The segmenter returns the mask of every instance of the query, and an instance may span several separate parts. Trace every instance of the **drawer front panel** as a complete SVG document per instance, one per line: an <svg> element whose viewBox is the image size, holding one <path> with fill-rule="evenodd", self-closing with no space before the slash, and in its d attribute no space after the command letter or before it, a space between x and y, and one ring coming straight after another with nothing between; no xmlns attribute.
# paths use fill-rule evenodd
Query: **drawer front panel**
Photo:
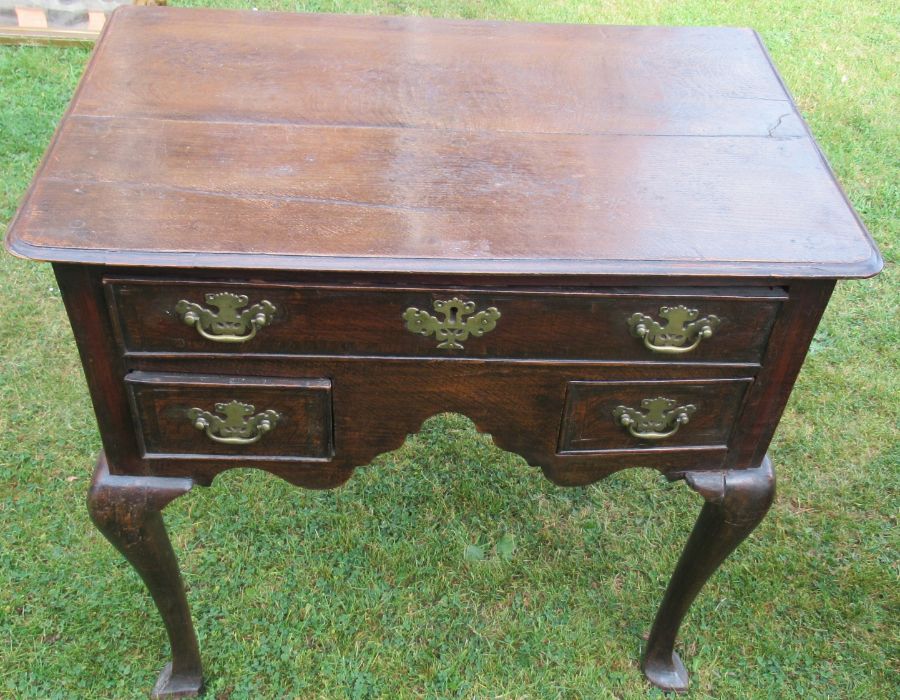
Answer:
<svg viewBox="0 0 900 700"><path fill-rule="evenodd" d="M745 297L707 289L665 290L616 290L600 293L434 289L396 289L345 287L302 287L283 285L248 285L196 282L161 284L146 280L106 280L106 285L121 342L128 352L465 357L758 363L782 297L767 290Z"/></svg>
<svg viewBox="0 0 900 700"><path fill-rule="evenodd" d="M136 426L142 439L145 456L163 459L166 455L179 456L244 457L294 460L301 459L328 460L332 455L332 426L331 381L322 379L274 379L256 378L249 380L233 377L134 372L126 377Z"/></svg>
<svg viewBox="0 0 900 700"><path fill-rule="evenodd" d="M575 381L568 384L565 410L561 428L559 453L595 452L717 446L725 446L738 415L751 379L715 379L623 382L611 381Z"/></svg>

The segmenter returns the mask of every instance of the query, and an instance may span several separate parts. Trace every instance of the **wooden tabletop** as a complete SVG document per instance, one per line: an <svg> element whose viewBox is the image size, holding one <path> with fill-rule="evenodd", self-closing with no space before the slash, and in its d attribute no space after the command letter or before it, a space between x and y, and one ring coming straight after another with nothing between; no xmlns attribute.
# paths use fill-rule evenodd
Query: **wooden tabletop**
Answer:
<svg viewBox="0 0 900 700"><path fill-rule="evenodd" d="M7 245L15 254L43 260L130 265L481 273L869 277L882 267L878 252L836 183L754 32L745 29L581 26L127 7L113 13L74 99L8 234Z"/></svg>

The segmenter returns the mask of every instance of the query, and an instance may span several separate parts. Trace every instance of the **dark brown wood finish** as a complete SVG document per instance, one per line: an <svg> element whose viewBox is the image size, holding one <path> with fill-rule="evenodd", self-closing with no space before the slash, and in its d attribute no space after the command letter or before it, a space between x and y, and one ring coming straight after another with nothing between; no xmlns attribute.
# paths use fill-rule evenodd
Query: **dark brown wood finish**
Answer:
<svg viewBox="0 0 900 700"><path fill-rule="evenodd" d="M670 447L725 446L735 423L747 388L752 379L734 379L642 381L602 381L594 382L578 381L569 383L559 445L560 453L617 451L650 447L660 444ZM615 419L615 409L620 406L640 409L643 401L657 397L669 398L677 405L690 405L696 409L690 416L690 420L673 435L658 442L637 438L625 430Z"/></svg>
<svg viewBox="0 0 900 700"><path fill-rule="evenodd" d="M767 513L775 494L775 476L770 461L766 457L757 468L713 473L691 473L686 480L690 487L699 493L706 501L674 572L651 630L641 667L650 681L662 689L680 692L688 690L688 674L674 647L678 629L692 602L706 581L725 559L755 528Z"/></svg>
<svg viewBox="0 0 900 700"><path fill-rule="evenodd" d="M305 486L306 476L332 474L336 484L344 481L354 467L368 464L377 454L399 448L408 435L417 432L428 417L447 411L465 414L501 448L521 455L531 465L543 468L550 479L565 485L587 484L627 466L652 466L662 471L721 468L728 432L719 431L722 441L649 445L638 442L610 421L610 434L615 435L614 445L629 450L627 455L618 450L590 455L589 460L577 453L562 454L557 450L568 382L577 379L625 381L623 396L638 398L647 390L646 382L628 386L628 382L648 377L646 369L623 365L607 366L590 363L520 362L469 360L434 360L342 358L292 360L276 358L260 363L230 357L218 359L172 360L142 359L133 365L150 372L167 371L175 364L190 373L214 366L222 372L245 376L254 366L269 376L329 377L333 385L335 453L327 463L296 458L292 465L256 459L252 450L235 464L232 460L203 458L205 442L201 433L192 436L185 422L182 429L197 446L196 456L146 456L147 473L174 475L189 473L200 483L209 483L216 473L234 466L256 466ZM703 372L674 367L667 371L658 367L656 377L694 377L686 386L691 398L708 387L697 383L698 375L720 380L733 374L731 368L712 368ZM733 389L722 398L714 390L709 397L712 409L732 410L748 380L727 383ZM700 429L708 431L708 419L698 419ZM230 399L235 392L221 391L222 400ZM684 432L689 435L692 426L686 426Z"/></svg>
<svg viewBox="0 0 900 700"><path fill-rule="evenodd" d="M126 370L123 357L117 350L96 269L89 266L67 265L54 265L54 271L73 331L88 385L93 406L100 428L100 434L107 462L115 465L113 471L124 474L146 474L140 453L123 380Z"/></svg>
<svg viewBox="0 0 900 700"><path fill-rule="evenodd" d="M239 462L248 458L288 460L330 460L333 454L332 429L331 382L325 379L284 379L132 372L126 376L144 458L156 459L192 455L226 463L229 458ZM257 432L246 439L259 439L255 442L233 443L215 441L226 437L213 431L214 439L196 427L192 412L200 410L216 416L226 416L226 409L217 405L234 401L249 407L249 416L268 411L276 411L271 428L263 434Z"/></svg>
<svg viewBox="0 0 900 700"><path fill-rule="evenodd" d="M834 281L818 282L799 281L792 286L792 293L777 321L764 361L766 369L760 376L748 398L744 420L736 429L734 448L729 455L729 466L738 468L759 463L763 460L788 399L820 320L834 288Z"/></svg>
<svg viewBox="0 0 900 700"><path fill-rule="evenodd" d="M134 477L110 475L105 455L101 453L96 466L87 501L91 518L103 535L127 558L146 584L164 622L171 646L172 661L164 667L152 691L152 697L193 697L199 693L203 682L199 649L177 561L167 534L161 511L168 503L191 490L193 483L189 478Z"/></svg>
<svg viewBox="0 0 900 700"><path fill-rule="evenodd" d="M161 698L199 693L203 675L184 590L159 511L172 499L231 467L256 467L308 488L334 488L439 412L458 412L559 485L587 485L623 468L650 467L687 482L707 500L673 577L649 638L643 671L659 688L685 690L688 677L673 648L680 623L705 581L767 512L775 478L765 453L836 279L875 274L881 265L878 253L838 187L753 31L735 29L565 26L141 8L116 11L8 235L11 252L52 261L80 351L104 446L88 501L91 517L146 581L168 630L173 658L153 692ZM180 301L202 304L221 291L271 303L266 320L246 342L204 337L176 312ZM500 312L495 326L445 350L434 335L412 334L403 315L410 306L436 315L433 303L455 297ZM719 319L711 334L685 353L652 351L628 326L633 313L660 319L660 308L682 306ZM687 421L635 437L616 410L661 397L691 408Z"/></svg>
<svg viewBox="0 0 900 700"><path fill-rule="evenodd" d="M161 286L158 280L122 281L105 280L118 322L118 335L126 352L159 353L205 352L253 354L399 356L522 358L759 363L779 302L787 297L781 289L730 289L662 288L591 290L533 290L514 293L496 289L350 287L231 284L192 281ZM180 320L175 308L182 299L202 304L206 293L227 291L245 294L250 304L269 300L276 309L273 321L249 342L225 344L208 340ZM474 302L478 311L494 306L502 313L495 329L482 337L467 340L462 350L440 349L436 340L406 331L402 313L412 306L436 316L432 303L453 298ZM667 356L650 350L630 332L627 320L637 312L661 320L660 307L686 304L704 316L715 315L720 321L714 336L689 353ZM578 327L578 333L565 330Z"/></svg>
<svg viewBox="0 0 900 700"><path fill-rule="evenodd" d="M125 264L216 267L485 273L648 274L841 277L874 275L881 263L868 235L853 214L753 32L739 29L567 26L255 13L147 8L114 14L54 143L8 237L11 251L46 260Z"/></svg>

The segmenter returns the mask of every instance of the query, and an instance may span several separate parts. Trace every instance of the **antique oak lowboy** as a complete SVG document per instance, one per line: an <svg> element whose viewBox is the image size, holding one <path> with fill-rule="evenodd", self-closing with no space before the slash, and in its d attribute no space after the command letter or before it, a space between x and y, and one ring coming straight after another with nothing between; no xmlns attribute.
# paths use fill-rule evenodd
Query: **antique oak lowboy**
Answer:
<svg viewBox="0 0 900 700"><path fill-rule="evenodd" d="M94 522L144 578L167 628L173 655L153 690L157 696L195 695L202 685L200 656L178 567L160 513L167 503L232 466L261 468L306 488L336 488L379 453L394 449L437 412L457 411L561 486L587 485L625 467L651 467L690 484L706 501L669 585L647 643L642 667L651 682L665 689L686 689L688 676L673 647L681 620L707 578L764 516L774 495L774 476L766 451L836 278L873 276L882 265L875 247L843 195L754 32L740 29L573 26L134 8L115 12L6 239L12 253L53 263L82 358L104 445L87 502Z"/></svg>

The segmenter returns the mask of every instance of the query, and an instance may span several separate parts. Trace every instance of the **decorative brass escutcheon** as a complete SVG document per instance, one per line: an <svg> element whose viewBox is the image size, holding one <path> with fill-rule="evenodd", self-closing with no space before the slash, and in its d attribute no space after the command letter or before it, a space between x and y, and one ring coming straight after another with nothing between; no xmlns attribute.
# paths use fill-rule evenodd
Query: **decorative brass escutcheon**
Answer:
<svg viewBox="0 0 900 700"><path fill-rule="evenodd" d="M198 408L192 408L186 413L196 429L205 431L207 436L216 442L237 445L254 444L275 427L282 416L274 410L267 410L254 415L255 407L235 400L225 403L215 403L215 413Z"/></svg>
<svg viewBox="0 0 900 700"><path fill-rule="evenodd" d="M699 311L680 305L673 307L660 307L659 315L666 320L665 326L650 317L640 313L633 314L627 321L633 336L643 339L645 346L652 351L660 353L677 354L690 352L697 347L702 339L711 337L721 320L713 314L698 319Z"/></svg>
<svg viewBox="0 0 900 700"><path fill-rule="evenodd" d="M688 423L691 415L696 411L696 406L689 404L678 406L676 401L663 397L642 399L641 404L641 410L619 405L613 412L614 419L622 426L626 428L633 437L646 440L659 440L667 438L675 434L681 426Z"/></svg>
<svg viewBox="0 0 900 700"><path fill-rule="evenodd" d="M196 303L185 300L179 301L174 310L185 324L195 327L202 337L217 342L236 343L245 342L255 337L259 329L268 324L277 309L268 299L243 309L250 302L246 295L223 292L205 294L205 303L217 309L213 311Z"/></svg>
<svg viewBox="0 0 900 700"><path fill-rule="evenodd" d="M490 307L475 314L476 303L461 300L456 296L448 301L436 300L433 304L434 310L445 318L441 320L415 307L408 308L403 315L408 331L425 336L434 334L439 343L437 347L441 349L462 350L463 346L460 341L467 340L470 335L478 337L494 329L501 314L497 308Z"/></svg>

